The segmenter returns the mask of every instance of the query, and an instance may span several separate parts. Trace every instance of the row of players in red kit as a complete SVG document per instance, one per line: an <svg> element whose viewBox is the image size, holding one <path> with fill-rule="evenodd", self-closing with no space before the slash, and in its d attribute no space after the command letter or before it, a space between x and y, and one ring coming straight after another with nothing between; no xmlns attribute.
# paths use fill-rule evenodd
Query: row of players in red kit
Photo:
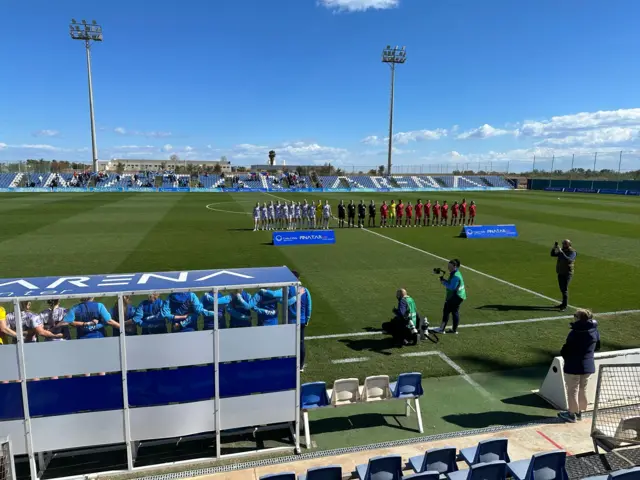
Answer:
<svg viewBox="0 0 640 480"><path fill-rule="evenodd" d="M393 199L388 206L385 200L380 208L381 216L381 227L397 227L438 226L475 225L476 205L473 200L468 206L465 198L460 204L456 200L451 208L445 200L442 205L437 200L433 205L429 199L424 205L419 198L414 207L409 201L405 206L400 198L397 205ZM451 219L449 223L449 211L451 214Z"/></svg>

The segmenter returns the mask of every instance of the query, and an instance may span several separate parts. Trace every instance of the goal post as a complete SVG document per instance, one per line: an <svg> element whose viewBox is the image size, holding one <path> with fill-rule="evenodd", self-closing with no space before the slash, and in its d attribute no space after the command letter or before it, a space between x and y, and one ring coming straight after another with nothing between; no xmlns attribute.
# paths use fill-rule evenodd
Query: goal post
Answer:
<svg viewBox="0 0 640 480"><path fill-rule="evenodd" d="M600 365L593 412L591 434L596 452L599 447L607 451L622 447L634 445L640 445L640 363L628 363L630 364Z"/></svg>
<svg viewBox="0 0 640 480"><path fill-rule="evenodd" d="M9 437L0 438L0 480L16 480L15 471L15 466L12 448L11 445L11 441Z"/></svg>

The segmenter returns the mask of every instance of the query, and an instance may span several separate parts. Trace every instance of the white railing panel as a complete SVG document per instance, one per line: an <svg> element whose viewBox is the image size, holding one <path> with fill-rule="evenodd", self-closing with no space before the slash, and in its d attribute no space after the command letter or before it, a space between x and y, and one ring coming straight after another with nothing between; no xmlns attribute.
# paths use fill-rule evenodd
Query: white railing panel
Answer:
<svg viewBox="0 0 640 480"><path fill-rule="evenodd" d="M242 360L250 360L266 358L296 356L296 325L284 325L226 329L221 329L219 333L220 337L220 362L228 362Z"/></svg>
<svg viewBox="0 0 640 480"><path fill-rule="evenodd" d="M214 400L199 402L149 407L132 408L129 412L131 424L131 436L133 441L178 437L215 431Z"/></svg>
<svg viewBox="0 0 640 480"><path fill-rule="evenodd" d="M119 343L117 338L97 338L77 340L28 343L24 344L26 373L28 379L94 373L120 371L120 358Z"/></svg>
<svg viewBox="0 0 640 480"><path fill-rule="evenodd" d="M9 437L12 443L12 447L14 455L20 455L27 454L27 448L24 427L24 420L11 420L9 421L4 421L0 422L0 437Z"/></svg>
<svg viewBox="0 0 640 480"><path fill-rule="evenodd" d="M295 421L296 411L295 407L296 401L296 394L295 390L281 392L220 399L221 425L222 430Z"/></svg>
<svg viewBox="0 0 640 480"><path fill-rule="evenodd" d="M11 381L19 379L18 361L17 352L17 345L2 345L0 349L0 381Z"/></svg>
<svg viewBox="0 0 640 480"><path fill-rule="evenodd" d="M34 451L39 452L102 445L125 443L123 424L124 411L120 410L115 411L96 412L35 418L31 419L33 437ZM87 394L98 395L100 392L87 392Z"/></svg>
<svg viewBox="0 0 640 480"><path fill-rule="evenodd" d="M126 337L127 370L135 370L195 365L210 364L214 362L213 347L213 331L200 331L196 332L135 336Z"/></svg>

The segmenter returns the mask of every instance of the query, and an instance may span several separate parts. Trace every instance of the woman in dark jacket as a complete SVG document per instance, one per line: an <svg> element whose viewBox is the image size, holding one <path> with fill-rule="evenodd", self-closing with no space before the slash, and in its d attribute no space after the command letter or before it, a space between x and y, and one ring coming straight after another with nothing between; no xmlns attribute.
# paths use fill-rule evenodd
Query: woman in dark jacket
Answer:
<svg viewBox="0 0 640 480"><path fill-rule="evenodd" d="M597 325L597 321L593 319L592 313L588 310L578 309L574 315L575 321L570 324L571 330L561 351L564 362L564 373L568 399L569 411L559 413L558 416L564 420L573 423L582 418L582 412L587 409L588 403L586 394L588 383L595 371L594 353L600 349L600 337Z"/></svg>

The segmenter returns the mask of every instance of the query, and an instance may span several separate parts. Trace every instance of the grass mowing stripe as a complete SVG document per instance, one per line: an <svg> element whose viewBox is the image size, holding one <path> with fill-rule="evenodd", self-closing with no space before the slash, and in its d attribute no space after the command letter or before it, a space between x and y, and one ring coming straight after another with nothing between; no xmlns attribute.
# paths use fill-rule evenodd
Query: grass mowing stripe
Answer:
<svg viewBox="0 0 640 480"><path fill-rule="evenodd" d="M548 321L572 319L574 315L558 315L560 316L542 317L518 320L514 320L491 322L473 324L459 325L459 328L473 328L499 326L517 324L543 322ZM317 340L337 338L342 338L366 336L381 335L386 333L382 331L369 331L365 332L361 332L312 336L305 337L305 340ZM635 310L629 310L606 312L594 314L594 318L601 317L629 314L640 313L640 309ZM406 356L410 355L402 355Z"/></svg>
<svg viewBox="0 0 640 480"><path fill-rule="evenodd" d="M558 300L552 298L542 294L499 278L474 269L465 265L464 269L486 277L504 284L547 300L554 303L558 303ZM393 242L443 261L447 262L450 260L445 258L410 245L368 229L361 229L369 233L375 235ZM569 305L570 308L577 309L577 307Z"/></svg>

